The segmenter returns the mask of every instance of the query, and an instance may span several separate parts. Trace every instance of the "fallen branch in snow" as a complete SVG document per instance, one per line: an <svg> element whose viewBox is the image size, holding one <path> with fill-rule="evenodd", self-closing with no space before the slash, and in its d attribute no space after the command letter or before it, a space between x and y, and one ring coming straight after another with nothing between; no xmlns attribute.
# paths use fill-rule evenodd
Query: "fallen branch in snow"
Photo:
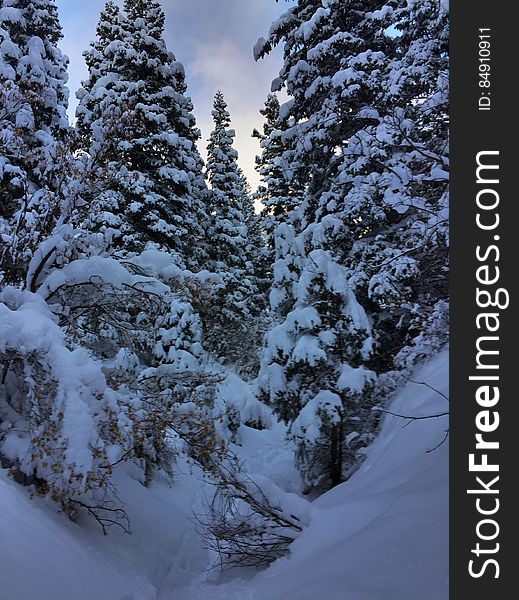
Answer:
<svg viewBox="0 0 519 600"><path fill-rule="evenodd" d="M420 385L424 385L425 386L436 393L442 397L448 402L450 402L450 400L448 396L441 392L440 391L429 384L425 382L415 381L409 378L408 377L407 381Z"/></svg>
<svg viewBox="0 0 519 600"><path fill-rule="evenodd" d="M417 416L403 415L377 407L373 409L399 418L400 418L412 421L417 420L423 420L441 417L450 415L449 411L444 412L430 415L421 416Z"/></svg>
<svg viewBox="0 0 519 600"><path fill-rule="evenodd" d="M423 420L447 416L451 413L447 411L435 414L422 416L414 416L404 415L396 413L390 411L379 407L376 407L373 409L393 416L411 421L418 420ZM448 402L451 400L443 393L426 382L418 381L408 378L406 378L407 381L418 385L423 385L442 397Z"/></svg>
<svg viewBox="0 0 519 600"><path fill-rule="evenodd" d="M408 420L407 426L410 422L420 420L424 420L438 418L446 416L449 416L450 412L448 411L440 413L430 415L418 416L404 415L400 414L384 409L378 407L373 409L402 419ZM425 452L430 453L434 451L443 445L449 436L449 429L447 429L443 438L437 445L430 449ZM422 384L441 395L449 402L449 398L428 384L424 382L416 382L409 380L414 383Z"/></svg>
<svg viewBox="0 0 519 600"><path fill-rule="evenodd" d="M445 434L443 438L437 445L430 449L425 452L426 454L431 453L436 450L443 445L448 438L449 436L449 429L447 429L446 431L445 429Z"/></svg>
<svg viewBox="0 0 519 600"><path fill-rule="evenodd" d="M287 554L290 545L302 530L300 519L292 514L286 515L282 507L271 501L257 483L243 473L235 457L229 454L226 460L214 465L216 491L212 499L206 503L206 515L195 515L195 526L208 548L217 554L218 559L213 568L218 565L222 570L237 567L265 567Z"/></svg>
<svg viewBox="0 0 519 600"><path fill-rule="evenodd" d="M127 534L132 534L131 525L127 514L125 510L119 507L112 508L101 505L89 505L81 501L72 499L68 499L64 505L63 510L69 517L74 518L71 514L71 505L77 506L87 511L89 515L93 517L98 522L102 529L103 535L107 535L107 530L109 527L116 526L120 528Z"/></svg>

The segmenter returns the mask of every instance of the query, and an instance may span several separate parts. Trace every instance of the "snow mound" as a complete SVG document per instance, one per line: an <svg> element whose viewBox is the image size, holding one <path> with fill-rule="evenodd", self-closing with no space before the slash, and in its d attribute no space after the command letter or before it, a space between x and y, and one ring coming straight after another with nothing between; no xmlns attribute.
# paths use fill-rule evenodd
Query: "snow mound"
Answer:
<svg viewBox="0 0 519 600"><path fill-rule="evenodd" d="M427 596L427 600L445 600L448 596L448 446L447 442L431 452L444 438L448 423L445 417L410 422L388 414L377 440L369 450L365 464L353 478L320 497L313 505L317 510L310 526L293 545L291 558L279 563L255 580L258 593L254 600L312 600L316 598L351 600L413 600ZM391 411L403 415L431 415L448 410L447 400L421 383L409 382L392 403ZM426 383L445 394L448 389L448 353L443 352L414 375L413 381Z"/></svg>

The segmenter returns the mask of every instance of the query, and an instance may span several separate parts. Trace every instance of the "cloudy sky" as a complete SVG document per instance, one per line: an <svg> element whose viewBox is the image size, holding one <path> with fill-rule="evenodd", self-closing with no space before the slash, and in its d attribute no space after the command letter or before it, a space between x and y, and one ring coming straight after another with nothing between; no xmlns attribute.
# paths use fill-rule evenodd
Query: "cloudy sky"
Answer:
<svg viewBox="0 0 519 600"><path fill-rule="evenodd" d="M270 87L271 80L276 76L280 66L280 52L257 63L252 59L252 48L258 37L266 35L273 20L288 8L287 0L282 0L278 3L274 0L161 0L166 14L166 31L165 36L168 47L185 66L190 95L193 99L198 125L202 131L201 150L205 156L206 141L212 128L211 111L212 99L216 90L221 89L226 97L237 136L236 147L240 156L239 161L254 188L258 184L258 178L254 168L254 158L258 151L257 141L251 138L252 128L261 126L262 119L258 112L263 104ZM76 103L75 92L87 74L82 54L94 38L99 12L104 7L105 0L90 0L83 2L76 0L57 0L64 34L61 46L70 59L69 86L71 93L70 113L74 113Z"/></svg>

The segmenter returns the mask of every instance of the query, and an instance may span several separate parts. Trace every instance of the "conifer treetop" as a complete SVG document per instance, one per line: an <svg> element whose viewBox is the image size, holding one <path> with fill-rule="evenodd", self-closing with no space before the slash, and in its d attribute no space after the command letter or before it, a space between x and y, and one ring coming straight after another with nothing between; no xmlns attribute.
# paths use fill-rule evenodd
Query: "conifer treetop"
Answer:
<svg viewBox="0 0 519 600"><path fill-rule="evenodd" d="M84 149L94 156L104 154L103 162L111 172L113 191L110 212L115 210L113 222L121 224L123 230L121 242L129 248L138 249L150 244L176 252L184 261L192 254L199 255L195 262L188 261L193 268L202 260L206 215L205 199L206 189L202 171L203 162L196 147L200 134L196 126L191 100L186 94L185 74L182 66L168 50L164 38L164 14L159 3L149 0L126 0L122 12L113 4L107 4L98 26L98 36L87 56L89 77L78 94L80 101L77 111L78 123Z"/></svg>

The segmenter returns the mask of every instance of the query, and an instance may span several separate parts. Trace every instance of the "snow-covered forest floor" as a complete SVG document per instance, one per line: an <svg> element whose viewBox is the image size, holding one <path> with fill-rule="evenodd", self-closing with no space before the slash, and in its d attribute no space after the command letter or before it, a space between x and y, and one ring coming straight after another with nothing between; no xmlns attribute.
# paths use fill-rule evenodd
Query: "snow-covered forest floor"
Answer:
<svg viewBox="0 0 519 600"><path fill-rule="evenodd" d="M286 443L284 426L278 424L260 431L241 425L234 450L247 467L247 472L263 476L287 505L306 517L308 524L291 547L289 555L262 571L244 570L222 573L217 569L210 570L215 558L204 548L193 519L211 493L196 467L180 458L174 465L174 482L156 481L147 489L122 469L114 479L131 520L132 536L113 528L105 538L92 520L85 518L74 524L39 498L28 499L27 490L8 479L3 469L0 478L0 598L7 600L31 600L42 598L57 600L253 600L418 600L440 600L447 597L448 561L447 551L448 507L448 440L434 449L443 439L448 425L445 417L411 421L386 414L377 440L367 451L366 461L352 478L311 502L301 494L302 485L293 464L293 449ZM397 395L387 410L400 415L423 417L448 411L446 395L448 387L448 354L445 350L419 368ZM225 392L244 398L249 392L235 375L230 375Z"/></svg>

